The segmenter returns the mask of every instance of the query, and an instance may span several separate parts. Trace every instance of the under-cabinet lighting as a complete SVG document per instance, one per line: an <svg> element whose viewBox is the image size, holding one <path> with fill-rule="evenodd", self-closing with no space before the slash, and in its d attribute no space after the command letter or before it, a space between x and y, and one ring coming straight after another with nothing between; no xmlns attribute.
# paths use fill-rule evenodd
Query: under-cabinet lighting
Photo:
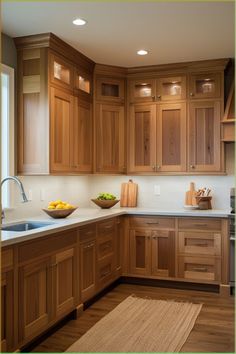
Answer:
<svg viewBox="0 0 236 354"><path fill-rule="evenodd" d="M148 53L148 51L146 50L138 50L137 53L139 55L147 55Z"/></svg>
<svg viewBox="0 0 236 354"><path fill-rule="evenodd" d="M86 20L79 18L75 18L77 19L73 20L73 24L78 26L82 26L86 24L88 22Z"/></svg>

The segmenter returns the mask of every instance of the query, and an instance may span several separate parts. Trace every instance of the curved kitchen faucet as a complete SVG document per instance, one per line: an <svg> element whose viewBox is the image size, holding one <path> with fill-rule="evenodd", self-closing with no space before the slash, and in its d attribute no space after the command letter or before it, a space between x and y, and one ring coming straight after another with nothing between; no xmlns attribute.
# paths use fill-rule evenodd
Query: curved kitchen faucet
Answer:
<svg viewBox="0 0 236 354"><path fill-rule="evenodd" d="M20 190L22 197L22 201L23 203L28 202L28 200L26 196L22 182L15 176L9 176L5 178L1 181L1 188L5 181L6 182L8 180L12 180L16 182L20 189ZM5 217L5 215L3 210L2 209L1 220L2 221Z"/></svg>

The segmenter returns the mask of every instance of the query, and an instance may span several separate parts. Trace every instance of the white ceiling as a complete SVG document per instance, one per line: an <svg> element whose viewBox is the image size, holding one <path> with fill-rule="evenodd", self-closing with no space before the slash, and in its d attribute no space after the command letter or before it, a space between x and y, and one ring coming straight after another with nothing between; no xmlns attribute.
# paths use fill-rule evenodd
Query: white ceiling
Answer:
<svg viewBox="0 0 236 354"><path fill-rule="evenodd" d="M82 2L78 1L52 2L25 2L21 1L15 2L2 1L2 31L12 37L48 32L52 32L75 48L95 61L95 62L128 67L188 61L230 57L234 57L234 2L125 2ZM82 27L74 26L71 21L78 16L88 21L87 25ZM136 51L143 48L148 50L151 54L141 57L136 55Z"/></svg>

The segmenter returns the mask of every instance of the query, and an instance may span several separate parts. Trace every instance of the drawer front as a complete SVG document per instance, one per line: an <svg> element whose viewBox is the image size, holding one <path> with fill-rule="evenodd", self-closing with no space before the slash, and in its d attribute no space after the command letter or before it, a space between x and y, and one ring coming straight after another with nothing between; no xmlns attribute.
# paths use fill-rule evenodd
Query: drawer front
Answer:
<svg viewBox="0 0 236 354"><path fill-rule="evenodd" d="M80 243L83 242L85 242L96 237L96 223L89 225L83 227L79 229L79 235Z"/></svg>
<svg viewBox="0 0 236 354"><path fill-rule="evenodd" d="M206 231L211 230L221 230L221 221L220 219L200 218L180 218L178 221L178 225L179 229L183 229L200 230Z"/></svg>
<svg viewBox="0 0 236 354"><path fill-rule="evenodd" d="M178 237L178 241L179 253L188 254L216 256L221 256L221 234L219 233L186 232L179 232Z"/></svg>
<svg viewBox="0 0 236 354"><path fill-rule="evenodd" d="M97 242L97 252L98 260L99 260L109 255L112 255L114 250L113 239L112 235L108 234L109 235L105 235L102 237L98 237Z"/></svg>
<svg viewBox="0 0 236 354"><path fill-rule="evenodd" d="M1 253L1 267L2 271L7 271L8 269L10 270L13 266L13 250L11 247L10 249L2 250Z"/></svg>
<svg viewBox="0 0 236 354"><path fill-rule="evenodd" d="M40 257L50 253L55 253L59 249L67 247L72 245L76 243L77 237L77 230L71 230L63 232L52 234L51 236L44 239L31 241L21 245L18 247L19 262L24 262L34 258Z"/></svg>
<svg viewBox="0 0 236 354"><path fill-rule="evenodd" d="M202 257L184 256L180 256L178 260L178 277L190 280L209 282L220 282L221 278L221 262L219 258L209 257Z"/></svg>
<svg viewBox="0 0 236 354"><path fill-rule="evenodd" d="M151 229L155 228L159 228L174 229L175 227L175 220L174 218L156 217L130 217L130 227L133 228L151 228Z"/></svg>
<svg viewBox="0 0 236 354"><path fill-rule="evenodd" d="M98 223L97 226L98 236L101 235L102 235L114 232L115 230L115 220L114 218L112 219Z"/></svg>
<svg viewBox="0 0 236 354"><path fill-rule="evenodd" d="M111 256L109 256L100 261L98 261L97 268L97 282L98 288L102 288L106 286L114 277L114 270L113 257Z"/></svg>

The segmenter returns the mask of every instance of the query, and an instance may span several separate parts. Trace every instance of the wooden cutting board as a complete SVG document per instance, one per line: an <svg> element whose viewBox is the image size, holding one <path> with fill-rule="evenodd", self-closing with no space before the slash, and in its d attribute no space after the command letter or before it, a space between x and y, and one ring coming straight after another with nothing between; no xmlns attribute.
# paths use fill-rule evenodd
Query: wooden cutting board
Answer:
<svg viewBox="0 0 236 354"><path fill-rule="evenodd" d="M194 182L191 182L190 185L190 190L186 192L185 199L185 205L196 205L196 201L195 196L196 194L195 189Z"/></svg>
<svg viewBox="0 0 236 354"><path fill-rule="evenodd" d="M138 185L131 180L129 180L128 183L122 183L121 186L120 207L136 207L137 205L137 201Z"/></svg>

